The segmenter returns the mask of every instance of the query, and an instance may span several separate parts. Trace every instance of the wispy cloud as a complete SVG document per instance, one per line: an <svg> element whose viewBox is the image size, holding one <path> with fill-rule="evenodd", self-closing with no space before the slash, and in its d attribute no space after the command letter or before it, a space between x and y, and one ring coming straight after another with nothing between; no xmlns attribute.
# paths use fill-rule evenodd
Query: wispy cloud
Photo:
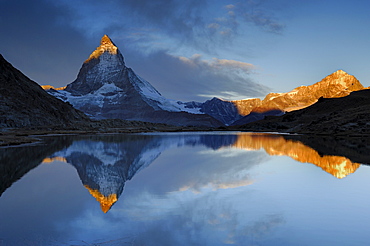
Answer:
<svg viewBox="0 0 370 246"><path fill-rule="evenodd" d="M63 21L70 24L74 28L84 33L87 37L100 36L106 32L114 36L123 36L127 41L134 40L138 42L134 34L138 34L142 30L141 34L146 36L144 46L148 44L156 46L160 43L157 48L161 49L165 46L176 49L180 46L190 47L194 50L212 53L215 47L221 47L232 43L235 37L246 24L251 24L273 33L282 33L284 25L271 12L268 1L243 1L233 4L223 5L222 1L196 0L183 1L177 0L123 0L112 0L108 3L95 0L87 1L77 0L73 2L66 0L55 1L47 0L56 5L67 9Z"/></svg>
<svg viewBox="0 0 370 246"><path fill-rule="evenodd" d="M287 3L287 1L280 1L279 3L269 0L256 0L254 1L250 1L246 4L244 3L240 5L239 12L238 14L247 22L254 24L254 25L262 28L263 30L274 33L281 34L285 28L285 24L277 17L280 11L279 10L284 7Z"/></svg>
<svg viewBox="0 0 370 246"><path fill-rule="evenodd" d="M41 84L51 84L58 87L64 86L74 80L82 63L97 45L102 35L107 34L111 37L127 59L127 64L131 65L137 72L156 86L164 95L174 99L204 100L211 96L218 96L227 99L262 96L267 92L267 88L250 79L255 67L245 62L232 60L241 55L229 55L230 59L224 59L220 53L226 54L240 34L246 33L251 25L262 31L278 33L283 30L283 25L270 5L271 1L233 1L227 4L223 1L199 0L182 1L178 0L112 0L108 1L92 0L88 1L80 0L73 1L65 0L38 0L32 1L20 0L15 2L9 1L0 8L0 23L5 35L0 43L0 47L15 65L21 64L20 69ZM19 5L28 10L18 15L13 14L18 12ZM216 58L205 60L204 56ZM197 53L204 55L189 57ZM253 39L247 35L242 38ZM45 74L45 69L51 72Z"/></svg>
<svg viewBox="0 0 370 246"><path fill-rule="evenodd" d="M273 18L267 15L267 14L260 11L254 11L250 13L244 13L243 17L248 21L253 23L258 26L262 27L267 31L275 33L282 33L282 32L285 27L285 25L279 22Z"/></svg>
<svg viewBox="0 0 370 246"><path fill-rule="evenodd" d="M212 60L204 60L200 54L196 54L189 58L179 56L178 59L187 64L191 66L196 67L203 69L213 69L214 71L215 72L220 70L235 71L241 71L247 73L248 73L252 72L255 68L256 67L252 64L243 62L232 60L213 58Z"/></svg>
<svg viewBox="0 0 370 246"><path fill-rule="evenodd" d="M159 51L143 57L137 55L137 53L128 55L126 60L127 64L149 81L161 92L165 91L168 93L162 93L165 97L186 101L195 100L202 101L209 99L215 96L227 99L237 99L263 96L268 92L268 88L257 83L251 79L251 74L255 73L256 68L253 64L232 60L214 58L209 60L198 54L188 57L170 55L165 51Z"/></svg>

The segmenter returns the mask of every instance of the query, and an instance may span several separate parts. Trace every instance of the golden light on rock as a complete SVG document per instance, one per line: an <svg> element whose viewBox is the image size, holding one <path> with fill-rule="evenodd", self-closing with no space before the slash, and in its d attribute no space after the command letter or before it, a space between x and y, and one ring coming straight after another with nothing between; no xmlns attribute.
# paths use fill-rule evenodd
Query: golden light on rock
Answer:
<svg viewBox="0 0 370 246"><path fill-rule="evenodd" d="M88 185L84 185L84 186L95 199L100 203L101 209L104 213L107 213L115 202L117 202L118 198L117 199L117 194L110 194L109 196L105 196L98 191L100 190L95 190L90 188Z"/></svg>
<svg viewBox="0 0 370 246"><path fill-rule="evenodd" d="M250 113L264 113L273 110L278 110L288 112L304 108L309 106L317 102L319 98L337 98L349 95L352 91L356 91L366 89L354 76L348 74L342 70L339 70L312 85L298 87L287 93L270 93L262 100L258 98L231 101L237 109L240 115L244 116Z"/></svg>
<svg viewBox="0 0 370 246"><path fill-rule="evenodd" d="M58 161L67 163L67 160L63 157L53 157L49 158L50 157L46 158L41 162L44 163L51 163L55 161Z"/></svg>
<svg viewBox="0 0 370 246"><path fill-rule="evenodd" d="M240 134L233 146L237 148L246 149L250 150L251 149L258 150L262 148L270 155L284 156L288 156L302 163L311 163L321 168L325 171L340 179L345 177L350 174L355 172L359 168L360 164L354 163L345 157L339 156L320 156L318 152L298 141L288 140L282 136L276 135L268 135L262 134L258 135L244 134Z"/></svg>
<svg viewBox="0 0 370 246"><path fill-rule="evenodd" d="M56 90L64 90L66 87L67 86L61 87L56 88L50 85L41 85L41 87L45 90L53 89Z"/></svg>
<svg viewBox="0 0 370 246"><path fill-rule="evenodd" d="M237 109L239 114L243 116L245 116L251 113L253 109L261 105L262 103L261 99L257 98L251 98L253 99L235 100L231 101L235 106Z"/></svg>
<svg viewBox="0 0 370 246"><path fill-rule="evenodd" d="M111 54L117 54L117 52L118 48L114 45L110 38L106 35L104 35L101 40L100 46L96 48L96 50L92 52L88 59L83 63L86 63L93 59L97 59L100 56L105 52L109 52Z"/></svg>

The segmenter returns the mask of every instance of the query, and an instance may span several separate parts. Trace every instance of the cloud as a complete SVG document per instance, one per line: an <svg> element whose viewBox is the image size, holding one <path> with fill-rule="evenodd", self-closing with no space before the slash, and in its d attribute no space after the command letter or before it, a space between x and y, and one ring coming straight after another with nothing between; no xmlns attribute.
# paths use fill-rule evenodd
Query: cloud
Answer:
<svg viewBox="0 0 370 246"><path fill-rule="evenodd" d="M149 47L178 49L178 47L185 47L200 51L212 53L218 48L230 45L236 36L246 24L252 24L270 32L280 33L284 27L272 13L275 10L270 7L269 1L244 1L233 4L223 5L222 1L198 0L183 1L179 0L126 0L122 1L112 0L108 3L96 0L92 0L88 2L81 0L72 1L65 0L55 1L47 0L56 6L66 9L62 22L83 33L90 38L108 33L114 37L120 37L129 43L133 37L137 45ZM143 40L138 40L133 34L150 37Z"/></svg>
<svg viewBox="0 0 370 246"><path fill-rule="evenodd" d="M245 19L246 20L254 23L255 25L263 27L265 30L276 33L281 33L283 30L285 26L272 18L264 13L263 12L255 11L257 12L249 13L245 13L243 16Z"/></svg>
<svg viewBox="0 0 370 246"><path fill-rule="evenodd" d="M56 87L64 86L74 80L82 63L97 46L101 37L106 33L110 36L125 55L127 63L139 74L150 82L167 97L180 100L203 100L215 96L231 99L262 96L266 95L267 89L251 79L254 68L246 63L232 60L240 55L230 55L231 59L224 59L220 54L230 51L234 40L238 39L240 33L247 33L248 25L253 25L262 30L281 30L282 25L267 1L258 5L254 1L238 2L226 5L223 1L197 0L184 1L176 0L118 0L104 1L92 0L87 2L82 0L71 1L65 0L54 1L50 0L38 0L32 1L21 0L17 1L6 1L0 10L0 28L4 34L0 42L0 51L6 59L28 76L40 84L50 84ZM204 54L198 58L190 56L197 53ZM250 35L243 38L251 40L254 36ZM192 66L185 62L186 59L194 65ZM204 56L217 58L210 59Z"/></svg>
<svg viewBox="0 0 370 246"><path fill-rule="evenodd" d="M277 5L273 1L267 0L257 0L255 1L251 1L239 3L238 7L234 10L241 19L258 27L260 27L264 30L272 33L281 34L285 28L285 24L279 21L277 14L280 13L282 8L287 5L289 1L280 1Z"/></svg>
<svg viewBox="0 0 370 246"><path fill-rule="evenodd" d="M214 59L210 61L206 60L203 60L201 55L199 54L195 54L191 58L181 57L180 55L179 59L186 64L189 64L190 66L209 69L220 70L225 70L242 71L246 73L249 73L256 68L253 64L232 60L213 58Z"/></svg>
<svg viewBox="0 0 370 246"><path fill-rule="evenodd" d="M259 245L267 240L274 240L274 234L277 228L281 227L285 221L283 215L276 213L264 216L259 214L257 218L252 219L247 209L238 208L233 204L234 200L229 197L222 197L221 193L214 193L198 194L190 198L186 194L182 194L186 198L179 197L181 194L171 193L159 200L151 197L147 197L148 201L146 202L149 206L140 209L145 211L146 215L151 218L161 218L148 221L146 221L146 227L138 227L136 234L140 235L134 242L140 245L147 245L154 241L160 245L222 245L226 244L245 245ZM130 202L127 205L127 211L139 210L135 205ZM123 223L120 216L115 223ZM240 193L232 195L239 196L245 196L245 194ZM143 214L143 211L134 211L138 214ZM160 208L172 206L165 210ZM151 204L156 204L157 206L153 208Z"/></svg>
<svg viewBox="0 0 370 246"><path fill-rule="evenodd" d="M227 5L224 7L227 9L231 9L235 8L235 5L231 4Z"/></svg>
<svg viewBox="0 0 370 246"><path fill-rule="evenodd" d="M142 178L148 179L148 181L138 187L136 191L143 190L160 195L175 192L188 192L193 194L211 191L231 189L251 185L255 180L251 174L251 170L258 165L268 160L270 157L259 151L248 151L225 147L225 150L218 150L204 149L203 146L192 146L196 148L190 158L187 151L172 149L162 153L158 161L165 161L169 163L175 163L176 160L185 158L186 160L171 166L167 169L165 173L155 173L167 182L165 185L157 180L150 180L146 173L140 173ZM170 175L177 172L177 176ZM192 147L189 143L186 148ZM133 180L137 177L136 175Z"/></svg>
<svg viewBox="0 0 370 246"><path fill-rule="evenodd" d="M185 101L203 101L211 98L215 96L225 99L239 99L251 97L259 97L263 96L268 92L268 88L255 82L251 78L251 74L255 73L255 67L253 64L232 60L214 58L210 60L205 59L199 54L188 57L170 55L165 51L159 51L145 56L141 56L136 53L126 55L126 64L134 69L142 77L147 80L167 98Z"/></svg>

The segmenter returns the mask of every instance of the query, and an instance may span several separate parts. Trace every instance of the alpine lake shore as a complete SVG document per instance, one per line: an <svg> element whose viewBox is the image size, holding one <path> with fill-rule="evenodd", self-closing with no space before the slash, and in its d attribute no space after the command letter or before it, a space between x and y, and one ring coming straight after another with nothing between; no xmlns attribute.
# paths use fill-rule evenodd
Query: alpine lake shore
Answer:
<svg viewBox="0 0 370 246"><path fill-rule="evenodd" d="M280 135L287 139L300 142L318 151L322 156L329 155L345 156L355 162L366 164L370 164L368 153L370 153L370 142L369 133L361 133L361 129L353 130L349 129L332 133L322 133L319 128L317 132L311 131L302 133L296 132L272 132L253 130L243 130L236 127L220 127L216 128L184 126L172 126L164 124L152 123L136 121L110 120L102 120L100 121L91 121L89 126L85 125L70 127L51 126L37 127L13 128L2 129L0 133L0 148L4 148L22 146L33 144L42 144L44 137L59 135L87 135L116 134L157 133L206 132L251 132L257 134L267 134Z"/></svg>

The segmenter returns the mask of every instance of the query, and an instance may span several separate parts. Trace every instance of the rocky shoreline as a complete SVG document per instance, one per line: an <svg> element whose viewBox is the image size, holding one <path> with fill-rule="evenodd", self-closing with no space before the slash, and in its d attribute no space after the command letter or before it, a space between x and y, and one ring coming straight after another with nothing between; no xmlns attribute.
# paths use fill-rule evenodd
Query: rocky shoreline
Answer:
<svg viewBox="0 0 370 246"><path fill-rule="evenodd" d="M244 129L232 127L228 128L222 127L217 128L185 127L167 125L143 122L135 122L136 124L124 127L114 126L95 127L67 128L61 128L56 126L32 128L13 128L3 129L0 132L0 147L4 147L17 146L25 144L35 143L41 141L42 136L63 135L111 134L125 134L136 133L159 132L208 132L212 131L233 132L237 131L244 132L266 133L277 134L282 134L288 138L299 140L309 138L311 139L316 138L326 138L330 137L335 138L368 138L370 134L369 132L361 133L358 131L340 131L336 133L326 133L321 131L293 132L276 131L265 129Z"/></svg>
<svg viewBox="0 0 370 246"><path fill-rule="evenodd" d="M96 122L96 125L90 126L63 128L56 126L25 128L8 128L0 130L0 147L20 146L20 145L36 143L42 141L40 137L54 135L76 135L99 134L141 133L150 132L179 132L202 131L216 131L221 129L219 129L196 127L190 127L172 126L163 124L159 124L143 122L132 122L126 126L118 126L113 123L111 119L110 121ZM116 123L117 123L122 121L118 119ZM112 124L107 124L107 122Z"/></svg>

